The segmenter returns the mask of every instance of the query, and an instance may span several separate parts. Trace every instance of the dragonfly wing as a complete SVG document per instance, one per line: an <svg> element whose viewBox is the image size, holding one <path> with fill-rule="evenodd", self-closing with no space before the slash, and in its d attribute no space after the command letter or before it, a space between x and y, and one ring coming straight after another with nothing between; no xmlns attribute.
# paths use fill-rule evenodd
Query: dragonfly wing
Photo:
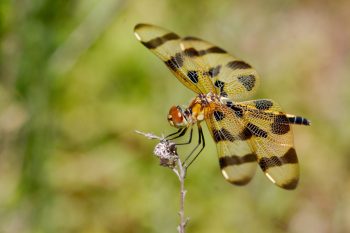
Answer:
<svg viewBox="0 0 350 233"><path fill-rule="evenodd" d="M242 124L234 112L227 106L221 105L217 105L212 113L211 112L206 120L207 125L216 144L219 158L219 162L220 168L225 179L231 183L237 185L242 185L246 184L251 180L255 173L257 165L256 163L257 159L255 152L250 139L243 134L239 134L242 132L243 128Z"/></svg>
<svg viewBox="0 0 350 233"><path fill-rule="evenodd" d="M263 171L270 180L278 186L287 189L295 189L298 183L299 177L299 169L298 160L294 146L292 129L287 116L282 110L280 106L275 102L271 100L263 99L265 100L255 100L238 103L236 107L244 109L243 119L245 124L246 130L250 132L252 136L252 144L257 155L258 159L258 163Z"/></svg>

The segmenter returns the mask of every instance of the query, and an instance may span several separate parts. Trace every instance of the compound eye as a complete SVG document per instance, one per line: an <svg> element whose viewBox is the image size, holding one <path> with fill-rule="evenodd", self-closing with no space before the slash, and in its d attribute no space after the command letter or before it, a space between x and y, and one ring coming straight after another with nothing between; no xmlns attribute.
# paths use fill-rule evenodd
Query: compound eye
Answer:
<svg viewBox="0 0 350 233"><path fill-rule="evenodd" d="M174 106L169 110L168 119L168 120L170 124L175 126L179 126L183 124L184 119L181 108L177 107L179 106Z"/></svg>
<svg viewBox="0 0 350 233"><path fill-rule="evenodd" d="M180 108L176 106L174 106L170 109L169 113L169 117L168 118L170 117L174 122L182 122L183 118L183 116Z"/></svg>

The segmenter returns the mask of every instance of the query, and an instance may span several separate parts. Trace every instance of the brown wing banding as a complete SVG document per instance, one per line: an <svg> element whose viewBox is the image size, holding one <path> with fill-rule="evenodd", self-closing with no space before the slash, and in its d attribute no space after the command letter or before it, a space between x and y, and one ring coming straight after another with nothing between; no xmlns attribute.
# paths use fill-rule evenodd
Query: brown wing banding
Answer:
<svg viewBox="0 0 350 233"><path fill-rule="evenodd" d="M253 95L259 86L260 78L255 69L247 63L230 55L224 50L206 41L197 38L189 37L185 37L182 42L182 44L186 50L195 51L218 51L214 53L209 53L204 57L200 58L205 61L198 60L198 63L206 63L204 74L208 76L216 88L216 92L233 100L238 100L247 98ZM193 54L199 53L197 52Z"/></svg>
<svg viewBox="0 0 350 233"><path fill-rule="evenodd" d="M244 129L236 115L228 106L221 105L217 105L215 110L210 114L208 116L206 120L207 125L215 142L216 142L220 168L225 179L229 182L236 185L245 185L251 180L255 173L257 165L257 157L253 150L250 140L253 134L245 135Z"/></svg>
<svg viewBox="0 0 350 233"><path fill-rule="evenodd" d="M224 105L218 105L206 122L208 126L217 145L220 164L224 177L233 184L245 184L254 176L254 166L257 162L263 171L270 180L278 186L285 189L293 189L297 187L299 176L299 169L297 156L293 144L293 135L288 120L277 103L271 100L256 100L238 103L234 103L228 100ZM217 112L222 112L222 114L217 114Z"/></svg>
<svg viewBox="0 0 350 233"><path fill-rule="evenodd" d="M205 76L203 71L206 70L207 65L204 58L207 54L214 53L222 53L223 51L215 47L202 50L197 50L189 48L186 50L182 44L183 40L176 34L163 28L157 26L146 24L139 24L135 26L134 32L137 38L146 47L162 60L165 64L177 78L180 82L193 91L197 93L206 93L211 92L215 93L215 88L209 78Z"/></svg>
<svg viewBox="0 0 350 233"><path fill-rule="evenodd" d="M277 103L271 100L255 100L238 103L238 106L244 109L244 117L245 121L253 125L267 133L267 137L256 137L254 134L254 140L252 140L253 147L258 159L258 164L269 179L278 186L287 189L295 189L298 183L299 175L299 170L298 159L294 147L292 130L290 124L286 115Z"/></svg>
<svg viewBox="0 0 350 233"><path fill-rule="evenodd" d="M136 37L140 40L143 45L149 49L160 58L179 80L187 87L197 93L208 93L210 92L226 96L234 100L247 98L254 94L259 84L260 79L256 71L247 63L230 55L223 49L210 43L195 37L186 37L182 38L176 34L163 28L157 26L146 24L137 24L134 29Z"/></svg>

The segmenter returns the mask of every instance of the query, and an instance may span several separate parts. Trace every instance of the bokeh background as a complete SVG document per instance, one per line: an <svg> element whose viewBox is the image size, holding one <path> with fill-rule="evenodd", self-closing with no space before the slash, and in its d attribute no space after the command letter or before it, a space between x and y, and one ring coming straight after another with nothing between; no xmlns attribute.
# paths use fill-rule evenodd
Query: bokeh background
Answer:
<svg viewBox="0 0 350 233"><path fill-rule="evenodd" d="M187 232L216 232L307 233L350 232L350 51L350 2L345 0L329 1L284 1L172 0L166 1L148 0L78 0L74 1L30 0L0 0L0 232L8 233L51 232L55 233L86 232L104 233L175 232L178 222L179 184L174 174L168 169L160 167L152 154L155 142L134 133L135 129L161 134L173 132L165 119L169 108L173 104L187 104L194 95L177 81L161 62L138 42L132 33L135 23L145 22L163 26L183 35L193 35L210 41L254 65L262 77L262 84L256 98L271 98L279 102L287 112L305 116L313 122L312 127L294 127L295 141L301 168L300 186L294 191L281 190L270 183L259 169L251 184L244 187L236 187L226 183L219 171L215 146L206 129L207 148L189 171L187 179L186 215L191 218Z"/></svg>

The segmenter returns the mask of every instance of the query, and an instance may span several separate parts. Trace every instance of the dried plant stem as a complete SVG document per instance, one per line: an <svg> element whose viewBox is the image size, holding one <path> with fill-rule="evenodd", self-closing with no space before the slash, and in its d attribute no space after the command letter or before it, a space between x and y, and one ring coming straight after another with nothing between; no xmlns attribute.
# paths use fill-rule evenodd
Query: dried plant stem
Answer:
<svg viewBox="0 0 350 233"><path fill-rule="evenodd" d="M134 131L150 139L156 139L160 141L156 146L154 150L154 154L158 157L160 161L160 165L167 167L172 169L177 176L180 182L180 209L178 213L180 217L180 222L177 228L179 233L185 233L185 229L190 218L185 217L185 209L184 211L185 203L185 197L187 192L185 188L185 180L187 169L182 164L182 162L177 153L176 144L162 137L157 136L151 133L146 133L138 131Z"/></svg>
<svg viewBox="0 0 350 233"><path fill-rule="evenodd" d="M185 198L187 190L185 188L185 182L186 172L186 168L182 166L182 163L180 159L179 158L177 167L173 168L173 170L178 177L178 178L180 182L180 208L179 213L180 219L180 223L177 229L179 233L185 233L185 228L189 220L189 218L186 218L185 215L184 206Z"/></svg>

